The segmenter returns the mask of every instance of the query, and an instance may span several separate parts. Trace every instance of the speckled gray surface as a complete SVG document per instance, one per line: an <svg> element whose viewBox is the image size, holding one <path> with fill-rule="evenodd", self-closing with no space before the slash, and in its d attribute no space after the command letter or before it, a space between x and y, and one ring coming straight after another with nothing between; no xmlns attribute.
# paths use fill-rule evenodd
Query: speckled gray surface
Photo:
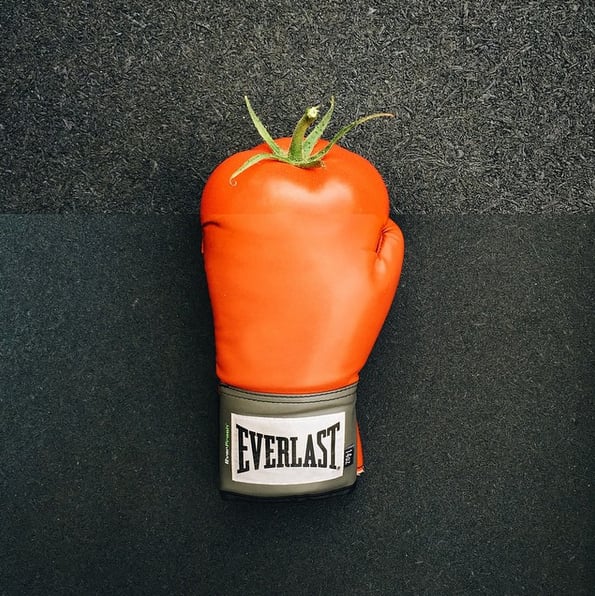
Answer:
<svg viewBox="0 0 595 596"><path fill-rule="evenodd" d="M594 206L593 127L594 101L594 8L590 2L498 2L395 1L367 2L324 0L231 3L219 0L151 2L102 0L95 2L5 0L0 9L2 108L0 115L0 212L72 212L193 213L207 174L229 153L258 143L241 98L246 94L277 137L288 134L306 106L337 96L335 127L369 111L394 111L398 119L369 123L345 141L345 145L369 157L385 177L398 213L543 213L592 212Z"/></svg>

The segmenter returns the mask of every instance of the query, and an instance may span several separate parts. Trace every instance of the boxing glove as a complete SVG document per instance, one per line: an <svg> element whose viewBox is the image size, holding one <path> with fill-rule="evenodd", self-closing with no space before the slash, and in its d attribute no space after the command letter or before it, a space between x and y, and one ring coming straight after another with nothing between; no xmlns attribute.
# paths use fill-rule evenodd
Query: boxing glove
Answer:
<svg viewBox="0 0 595 596"><path fill-rule="evenodd" d="M224 495L278 500L324 496L351 490L364 466L355 412L357 380L384 322L396 290L403 260L404 242L398 226L389 219L388 192L379 172L364 158L337 145L320 139L321 129L315 129L306 139L304 131L318 114L308 110L291 138L272 140L247 103L248 108L266 143L228 158L213 171L204 188L200 208L204 262L213 314L220 399L220 489ZM317 164L305 162L322 155Z"/></svg>

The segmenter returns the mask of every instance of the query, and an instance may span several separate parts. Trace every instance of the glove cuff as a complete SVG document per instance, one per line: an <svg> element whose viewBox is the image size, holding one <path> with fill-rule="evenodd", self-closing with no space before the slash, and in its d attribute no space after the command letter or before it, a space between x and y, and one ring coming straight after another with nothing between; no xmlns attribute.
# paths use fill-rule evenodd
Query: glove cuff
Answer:
<svg viewBox="0 0 595 596"><path fill-rule="evenodd" d="M223 496L254 499L287 500L322 497L350 491L356 483L356 436L357 430L355 410L357 383L337 390L307 394L277 394L252 392L220 384L220 488Z"/></svg>

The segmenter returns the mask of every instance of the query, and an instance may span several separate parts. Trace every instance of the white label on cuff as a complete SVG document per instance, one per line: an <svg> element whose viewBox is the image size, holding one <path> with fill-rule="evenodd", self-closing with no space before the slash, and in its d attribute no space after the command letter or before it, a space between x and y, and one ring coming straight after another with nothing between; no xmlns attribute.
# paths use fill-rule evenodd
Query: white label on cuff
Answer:
<svg viewBox="0 0 595 596"><path fill-rule="evenodd" d="M247 416L231 413L231 468L233 481L256 484L275 485L305 484L330 480L341 477L343 473L345 433L345 412L297 418L278 418Z"/></svg>

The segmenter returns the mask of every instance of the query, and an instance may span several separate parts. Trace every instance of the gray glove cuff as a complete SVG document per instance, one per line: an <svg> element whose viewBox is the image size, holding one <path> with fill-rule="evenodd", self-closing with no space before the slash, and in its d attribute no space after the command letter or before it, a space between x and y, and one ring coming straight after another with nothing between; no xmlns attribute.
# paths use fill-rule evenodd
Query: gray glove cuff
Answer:
<svg viewBox="0 0 595 596"><path fill-rule="evenodd" d="M226 385L219 386L220 402L220 489L224 493L252 498L285 499L290 498L318 497L329 493L340 492L354 485L356 478L356 421L355 408L357 383L344 388L313 394L275 394L250 392Z"/></svg>

